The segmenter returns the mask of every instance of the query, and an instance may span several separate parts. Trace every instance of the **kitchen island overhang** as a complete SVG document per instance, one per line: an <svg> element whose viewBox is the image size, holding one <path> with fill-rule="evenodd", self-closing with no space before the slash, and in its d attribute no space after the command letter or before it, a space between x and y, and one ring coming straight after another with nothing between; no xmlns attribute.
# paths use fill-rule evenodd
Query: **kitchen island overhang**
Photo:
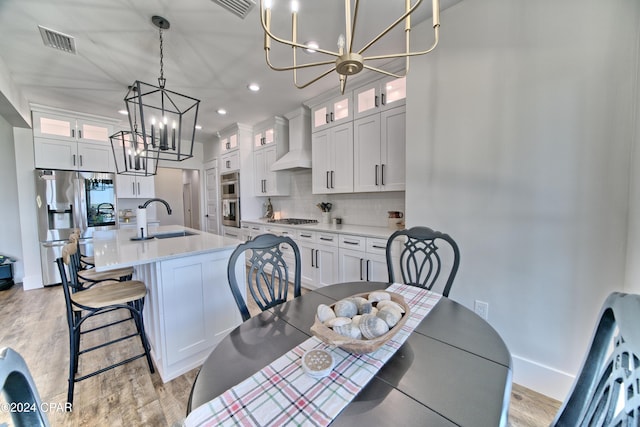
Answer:
<svg viewBox="0 0 640 427"><path fill-rule="evenodd" d="M111 230L94 233L94 253L97 272L124 267L134 267L134 278L145 283L148 291L143 315L154 363L163 381L167 382L201 365L210 352L224 336L243 321L229 287L227 276L227 268L229 257L240 241L194 229L178 226L149 227L149 236L159 235L163 237L144 240L131 240L136 237L136 229ZM238 263L236 274L244 279L246 273L242 263ZM246 290L242 288L243 295L246 299Z"/></svg>

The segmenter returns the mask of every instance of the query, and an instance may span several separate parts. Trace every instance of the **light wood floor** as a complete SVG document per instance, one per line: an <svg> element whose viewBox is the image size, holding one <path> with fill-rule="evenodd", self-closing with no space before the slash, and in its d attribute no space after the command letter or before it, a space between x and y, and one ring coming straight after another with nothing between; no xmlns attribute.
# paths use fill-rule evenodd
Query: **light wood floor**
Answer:
<svg viewBox="0 0 640 427"><path fill-rule="evenodd" d="M164 385L158 374L151 374L144 358L133 362L76 384L74 410L70 413L57 411L49 412L48 416L52 426L172 426L184 419L189 393L198 370L193 370ZM24 357L37 386L42 401L52 408L66 402L68 366L68 331L66 323L64 297L60 286L24 292L19 284L6 291L0 291L0 347L11 347ZM522 387L514 383L510 407L509 425L515 427L527 427L548 426L561 403ZM129 340L106 349L99 350L80 359L80 373L98 367L103 360L112 361L124 354L135 354L142 348L138 340ZM96 333L98 341L126 330L133 330L132 326L121 326ZM0 426L7 422L11 425L8 413L0 412ZM90 345L92 340L88 335L82 345ZM256 307L250 307L252 313L256 313Z"/></svg>

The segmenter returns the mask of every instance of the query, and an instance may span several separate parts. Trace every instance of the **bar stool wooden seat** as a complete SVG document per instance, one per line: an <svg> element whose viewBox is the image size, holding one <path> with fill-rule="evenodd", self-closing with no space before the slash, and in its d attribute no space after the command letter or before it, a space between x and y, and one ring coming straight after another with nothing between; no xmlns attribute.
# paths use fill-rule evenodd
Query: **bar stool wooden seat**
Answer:
<svg viewBox="0 0 640 427"><path fill-rule="evenodd" d="M72 406L75 383L94 376L145 356L151 373L155 372L150 355L150 347L146 337L142 313L147 290L144 283L136 280L122 281L108 281L99 286L85 288L71 273L71 280L67 277L65 265L73 270L72 254L76 254L76 244L70 243L63 248L63 257L56 259L62 281L62 285L65 298L69 335L70 355L67 402ZM78 365L80 355L135 337L139 335L143 351L106 367L78 376ZM127 321L134 321L136 332L81 350L81 335L113 326ZM126 310L131 316L96 325L96 321L92 322L90 329L85 329L85 321L95 316L117 310Z"/></svg>

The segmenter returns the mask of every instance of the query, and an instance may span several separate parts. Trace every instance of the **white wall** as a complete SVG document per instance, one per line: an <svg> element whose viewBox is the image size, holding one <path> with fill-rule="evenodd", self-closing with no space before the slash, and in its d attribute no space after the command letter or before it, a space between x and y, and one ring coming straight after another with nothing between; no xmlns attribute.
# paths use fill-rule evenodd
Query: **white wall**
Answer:
<svg viewBox="0 0 640 427"><path fill-rule="evenodd" d="M24 266L22 256L22 248L20 232L20 219L18 210L16 209L18 205L18 189L16 176L15 152L14 147L13 128L7 121L0 117L0 148L3 152L0 156L0 183L2 183L0 210L0 254L13 257L19 260L14 266L14 277L17 281L21 281L24 274Z"/></svg>
<svg viewBox="0 0 640 427"><path fill-rule="evenodd" d="M169 225L179 225L184 226L183 193L183 173L181 169L175 169L159 167L155 179L155 185L156 197L163 199L168 202L173 212L169 216L166 209L161 203L153 202L156 206L156 212L157 218L162 226Z"/></svg>
<svg viewBox="0 0 640 427"><path fill-rule="evenodd" d="M461 247L461 266L450 296L472 308L475 299L489 302L489 320L506 342L514 358L514 381L556 398L563 399L581 363L601 305L609 291L624 289L630 162L634 134L640 2L628 0L575 0L551 1L475 0L462 2L442 14L441 44L433 54L414 59L408 81L407 120L407 225L421 224L450 233ZM422 25L413 32L414 39L431 38L429 25Z"/></svg>

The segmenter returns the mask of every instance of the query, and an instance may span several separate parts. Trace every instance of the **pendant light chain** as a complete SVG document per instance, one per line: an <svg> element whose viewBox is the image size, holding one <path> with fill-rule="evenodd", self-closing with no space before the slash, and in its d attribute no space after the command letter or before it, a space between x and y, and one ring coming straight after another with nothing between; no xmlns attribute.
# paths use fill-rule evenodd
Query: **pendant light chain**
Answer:
<svg viewBox="0 0 640 427"><path fill-rule="evenodd" d="M164 89L166 81L164 77L163 68L163 29L159 28L160 50L160 76L158 80L159 84L160 87Z"/></svg>

